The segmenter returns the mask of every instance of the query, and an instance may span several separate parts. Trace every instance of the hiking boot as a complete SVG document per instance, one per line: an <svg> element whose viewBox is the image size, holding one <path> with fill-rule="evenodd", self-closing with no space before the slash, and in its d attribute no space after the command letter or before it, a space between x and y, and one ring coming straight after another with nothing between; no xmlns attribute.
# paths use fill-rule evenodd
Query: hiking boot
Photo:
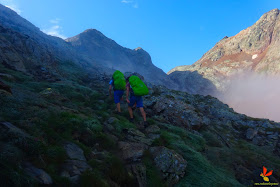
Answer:
<svg viewBox="0 0 280 187"><path fill-rule="evenodd" d="M144 128L147 128L149 125L147 121L143 121L145 122L142 124L144 124Z"/></svg>
<svg viewBox="0 0 280 187"><path fill-rule="evenodd" d="M119 112L115 110L116 111L113 111L114 114L121 115L121 112Z"/></svg>
<svg viewBox="0 0 280 187"><path fill-rule="evenodd" d="M129 121L132 123L134 123L134 118L130 118Z"/></svg>

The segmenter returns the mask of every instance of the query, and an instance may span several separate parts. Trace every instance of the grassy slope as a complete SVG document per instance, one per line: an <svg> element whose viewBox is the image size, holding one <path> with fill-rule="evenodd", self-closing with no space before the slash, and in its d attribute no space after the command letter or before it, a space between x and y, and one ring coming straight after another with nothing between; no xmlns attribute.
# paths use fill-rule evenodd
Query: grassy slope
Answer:
<svg viewBox="0 0 280 187"><path fill-rule="evenodd" d="M6 152L0 152L0 179L6 181L6 185L13 185L17 186L35 184L37 183L25 175L18 164L21 160L28 160L38 167L42 168L51 175L55 183L60 186L70 186L70 180L59 176L59 167L67 157L62 145L65 140L77 143L84 151L88 159L92 148L98 143L101 151L107 151L105 156L100 160L92 159L88 162L94 169L83 174L81 180L82 186L90 186L94 184L100 186L109 186L112 182L122 185L132 186L135 181L126 170L121 160L118 156L118 150L114 141L103 132L103 122L109 118L114 107L112 100L108 99L104 93L107 89L107 83L96 80L87 81L86 74L79 68L68 62L60 65L64 72L64 81L54 83L39 81L28 75L12 70L6 69L0 65L0 73L6 73L12 75L14 79L5 79L4 82L12 87L13 95L1 94L0 101L0 121L9 121L27 132L36 139L28 142L28 148L22 148L15 142L0 138L0 147L7 149L15 161L11 161ZM237 172L233 165L244 164L261 168L264 162L267 167L280 168L280 159L258 147L241 140L238 145L230 149L221 142L218 136L209 129L202 130L202 136L197 135L178 127L169 124L163 123L152 117L148 121L161 127L161 137L154 141L153 145L162 145L175 150L183 156L188 162L187 170L184 178L176 186L242 186ZM143 160L147 168L147 180L149 186L166 186L154 165L149 153L147 152ZM123 116L116 116L121 122L114 124L117 128L115 135L122 138L122 128L137 128L127 121L127 110ZM90 137L85 141L78 141L77 134L81 136L89 132ZM246 179L250 184L250 179Z"/></svg>

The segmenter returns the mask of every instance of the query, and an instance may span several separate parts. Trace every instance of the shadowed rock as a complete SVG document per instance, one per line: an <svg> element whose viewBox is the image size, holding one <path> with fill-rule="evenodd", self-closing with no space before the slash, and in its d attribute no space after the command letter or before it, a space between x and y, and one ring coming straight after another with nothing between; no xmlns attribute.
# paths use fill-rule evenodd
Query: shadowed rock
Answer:
<svg viewBox="0 0 280 187"><path fill-rule="evenodd" d="M163 176L167 181L170 184L174 184L178 182L180 178L184 176L186 167L187 167L187 161L180 155L174 151L162 146L160 147L152 147L149 149L154 159L157 168L161 171Z"/></svg>
<svg viewBox="0 0 280 187"><path fill-rule="evenodd" d="M24 166L24 171L29 175L36 180L41 184L46 185L51 185L53 182L52 178L43 170L35 167L30 163L26 162L28 163L24 163L23 168Z"/></svg>
<svg viewBox="0 0 280 187"><path fill-rule="evenodd" d="M70 142L66 142L68 143L64 144L64 149L65 149L67 154L70 159L74 159L84 161L86 161L86 158L85 158L83 150L78 146L75 144Z"/></svg>

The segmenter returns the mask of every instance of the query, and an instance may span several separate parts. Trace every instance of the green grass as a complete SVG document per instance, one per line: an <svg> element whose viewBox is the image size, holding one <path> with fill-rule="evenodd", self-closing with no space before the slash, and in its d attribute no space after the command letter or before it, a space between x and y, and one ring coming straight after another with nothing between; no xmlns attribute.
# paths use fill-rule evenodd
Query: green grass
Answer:
<svg viewBox="0 0 280 187"><path fill-rule="evenodd" d="M128 122L129 116L126 106L122 105L123 115L116 115L112 113L115 108L113 101L103 94L107 89L106 85L97 80L92 80L90 76L71 62L60 62L58 69L61 73L61 81L54 83L39 81L27 74L5 68L0 63L0 72L12 75L15 79L4 79L5 83L11 86L13 90L13 95L1 94L0 101L1 105L0 112L0 120L8 121L21 128L35 139L22 138L15 136L7 143L8 137L4 136L0 137L0 141L8 144L4 147L0 144L0 179L4 186L28 186L37 185L35 181L26 176L18 164L24 159L31 161L33 165L43 169L51 175L56 186L72 186L70 180L59 176L59 168L67 158L62 142L69 141L75 143L83 150L86 157L92 159L88 162L94 170L85 172L81 177L81 186L110 186L110 180L121 186L136 186L135 179L127 170L124 163L119 157L120 153L114 141L103 130L103 124L111 117L115 117L119 120L112 124L115 129L112 133L120 139L126 137L122 129L129 128L137 128L136 123L142 121L141 115L136 110L134 113L136 120L135 124ZM234 145L230 148L226 147L220 139L218 134L224 135L230 133L227 127L220 129L215 129L215 124L201 129L200 134L195 134L183 128L174 126L170 124L160 116L153 116L147 119L150 125L158 125L161 129L160 138L153 141L153 146L165 146L181 154L188 163L184 178L176 186L242 186L234 176L239 172L234 170L234 165L240 165L248 168L252 171L260 168L264 165L275 170L280 167L280 159L263 147L256 146L243 140L236 142L231 134L230 140ZM160 173L157 169L149 152L144 153L143 163L147 170L147 186L167 186L163 180ZM97 143L100 151L108 151L102 159L93 159L89 156ZM205 98L201 96L192 96L186 103L204 102ZM153 91L153 96L158 96L162 93L159 88ZM173 91L171 95L164 96L170 99L174 99L173 94L179 94ZM275 171L274 176L279 178L279 172ZM210 101L207 105L211 104L213 98L209 97ZM271 129L272 132L280 129Z"/></svg>
<svg viewBox="0 0 280 187"><path fill-rule="evenodd" d="M163 187L168 186L163 180L161 176L161 175L160 171L156 168L151 155L149 152L150 151L145 151L143 159L143 162L146 167L147 182L147 186L152 187Z"/></svg>

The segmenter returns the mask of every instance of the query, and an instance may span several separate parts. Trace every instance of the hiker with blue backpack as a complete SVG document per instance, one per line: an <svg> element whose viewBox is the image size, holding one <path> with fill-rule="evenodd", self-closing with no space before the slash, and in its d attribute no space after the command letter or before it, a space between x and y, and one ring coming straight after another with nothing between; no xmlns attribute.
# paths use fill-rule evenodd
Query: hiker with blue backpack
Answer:
<svg viewBox="0 0 280 187"><path fill-rule="evenodd" d="M111 91L114 90L114 101L116 105L118 115L119 114L121 113L120 101L122 100L122 97L126 88L126 84L125 79L123 73L117 70L118 71L115 71L112 77L112 79L109 83L109 96L112 97Z"/></svg>
<svg viewBox="0 0 280 187"><path fill-rule="evenodd" d="M140 111L144 121L144 125L145 127L148 125L146 119L146 114L143 107L143 100L142 96L147 95L149 92L148 88L140 78L134 75L127 77L126 82L127 82L126 87L126 98L128 105L128 109L130 117L130 122L133 122L134 120L132 107L136 106ZM130 94L130 98L129 96Z"/></svg>

